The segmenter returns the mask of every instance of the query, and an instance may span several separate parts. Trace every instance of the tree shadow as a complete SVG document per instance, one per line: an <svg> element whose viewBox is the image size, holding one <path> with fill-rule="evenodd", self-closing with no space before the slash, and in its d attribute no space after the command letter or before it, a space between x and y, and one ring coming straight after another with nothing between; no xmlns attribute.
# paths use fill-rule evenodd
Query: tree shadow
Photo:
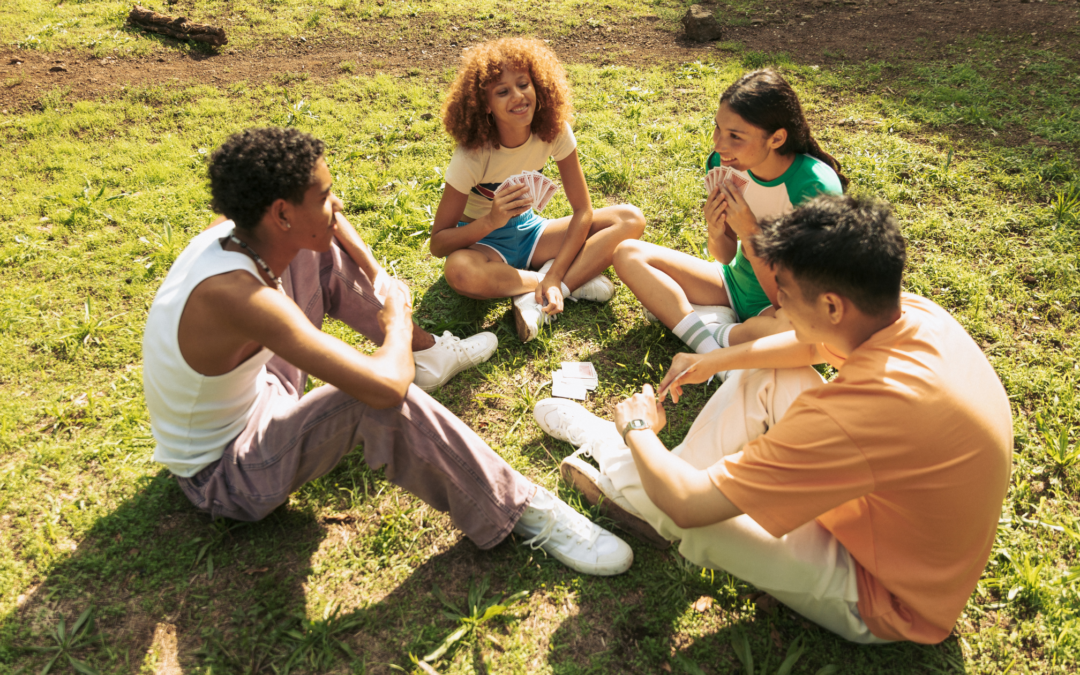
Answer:
<svg viewBox="0 0 1080 675"><path fill-rule="evenodd" d="M52 566L15 609L0 618L0 672L39 672L52 654L33 653L25 647L51 647L50 633L64 620L69 630L79 614L92 606L96 636L71 651L73 657L102 672L204 672L267 673L301 669L310 672L340 671L344 664L356 672L391 672L391 663L410 669L409 654L426 655L457 625L440 614L441 604L431 593L434 586L463 606L472 580L490 576L492 593L510 593L529 587L522 574L535 575L557 563L533 560L531 552L510 538L490 551L481 551L454 529L449 519L367 469L360 452L354 452L332 473L307 487L307 498L282 507L257 524L211 519L192 507L173 478L165 469L141 481L135 494L92 525L73 554ZM320 497L346 481L370 481L370 493L359 507L333 514L334 500ZM387 535L388 524L416 512L433 533L419 540L420 554L408 555L419 535L402 519L398 538ZM342 589L326 594L311 582L325 583L322 566L340 564L340 576L363 589ZM363 540L353 565L333 558ZM467 641L457 648L473 649L473 659L484 660ZM52 672L69 668L62 657Z"/></svg>

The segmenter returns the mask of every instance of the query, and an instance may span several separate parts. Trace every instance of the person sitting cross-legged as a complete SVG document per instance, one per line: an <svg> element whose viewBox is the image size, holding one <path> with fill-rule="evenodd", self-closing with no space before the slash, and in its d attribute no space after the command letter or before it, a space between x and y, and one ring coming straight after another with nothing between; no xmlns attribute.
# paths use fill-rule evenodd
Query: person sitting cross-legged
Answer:
<svg viewBox="0 0 1080 675"><path fill-rule="evenodd" d="M633 561L631 548L513 469L467 426L413 383L426 347L470 364L487 358L495 348L464 346L445 338L438 344L412 324L408 288L383 274L365 244L341 213L320 141L296 130L255 128L232 136L212 154L209 170L213 206L229 218L196 236L174 263L151 305L144 337L144 389L156 446L153 458L170 469L193 505L213 516L257 522L286 501L292 491L332 470L345 454L362 444L365 461L374 469L385 467L386 478L443 512L481 549L493 547L513 531L577 571L600 575L623 573ZM335 317L381 346L368 356L320 330L325 315ZM304 393L309 372L327 383Z"/></svg>
<svg viewBox="0 0 1080 675"><path fill-rule="evenodd" d="M669 453L656 434L665 426L664 408L649 386L616 406L614 421L601 420L574 403L552 399L538 402L534 414L545 432L582 448L563 463L563 475L630 529L663 542L680 540L680 552L693 563L731 573L848 640L867 644L903 640L935 644L947 638L988 562L1009 480L1013 437L1010 406L1004 388L983 353L958 322L934 302L900 290L906 245L886 204L847 197L818 197L795 211L763 223L753 247L775 273L779 300L794 330L704 354L677 354L663 382L677 403L683 385L704 382L717 371L733 371L696 418L682 443ZM834 379L826 384L810 365L827 362L839 369Z"/></svg>

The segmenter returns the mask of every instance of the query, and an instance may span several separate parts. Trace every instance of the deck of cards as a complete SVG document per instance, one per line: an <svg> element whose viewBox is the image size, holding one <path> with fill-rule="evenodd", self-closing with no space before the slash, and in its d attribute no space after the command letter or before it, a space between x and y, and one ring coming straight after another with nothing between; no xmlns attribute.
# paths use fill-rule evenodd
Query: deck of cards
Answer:
<svg viewBox="0 0 1080 675"><path fill-rule="evenodd" d="M595 390L598 385L598 379L596 371L593 365L587 362L562 362L560 370L552 373L552 396L580 400L585 400L587 396L587 391Z"/></svg>
<svg viewBox="0 0 1080 675"><path fill-rule="evenodd" d="M523 184L527 186L524 195L531 200L532 210L537 213L542 211L557 191L557 187L553 181L537 171L523 171L504 180L494 193L496 196L507 189Z"/></svg>
<svg viewBox="0 0 1080 675"><path fill-rule="evenodd" d="M749 179L740 172L724 165L709 170L704 179L704 182L708 195L712 195L722 185L726 183L733 189L738 191L740 195L745 193L745 189L749 183Z"/></svg>

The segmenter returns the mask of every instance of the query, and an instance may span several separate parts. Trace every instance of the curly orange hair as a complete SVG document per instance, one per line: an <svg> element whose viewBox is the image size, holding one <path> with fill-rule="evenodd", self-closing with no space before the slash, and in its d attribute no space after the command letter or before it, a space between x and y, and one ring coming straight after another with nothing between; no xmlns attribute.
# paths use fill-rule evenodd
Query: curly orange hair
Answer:
<svg viewBox="0 0 1080 675"><path fill-rule="evenodd" d="M445 128L460 146L470 150L488 146L496 148L500 145L499 133L493 119L487 113L486 87L500 79L505 69L528 72L532 80L537 99L537 107L530 130L546 142L552 142L562 130L565 121L570 121L573 113L570 90L564 69L555 54L541 40L521 38L502 38L472 47L463 56L463 61L443 105L442 115Z"/></svg>

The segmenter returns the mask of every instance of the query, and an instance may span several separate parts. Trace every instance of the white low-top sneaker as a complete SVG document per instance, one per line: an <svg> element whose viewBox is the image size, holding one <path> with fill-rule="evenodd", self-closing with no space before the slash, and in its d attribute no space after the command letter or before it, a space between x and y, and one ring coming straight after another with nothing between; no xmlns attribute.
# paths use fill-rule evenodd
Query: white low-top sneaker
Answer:
<svg viewBox="0 0 1080 675"><path fill-rule="evenodd" d="M707 325L712 324L725 325L739 322L737 314L731 307L725 306L712 306L696 305L691 302L691 306L698 315L703 324Z"/></svg>
<svg viewBox="0 0 1080 675"><path fill-rule="evenodd" d="M543 312L540 305L535 300L535 291L529 291L513 298L513 312L516 330L519 338L522 342L528 342L535 339L539 331L539 327L554 319L551 316Z"/></svg>
<svg viewBox="0 0 1080 675"><path fill-rule="evenodd" d="M582 299L597 302L607 302L613 297L615 290L615 286L613 282L602 274L593 278L572 292L570 297L575 300Z"/></svg>
<svg viewBox="0 0 1080 675"><path fill-rule="evenodd" d="M529 539L522 543L534 549L541 549L573 570L586 574L605 576L620 574L628 570L633 562L633 550L620 538L592 522L546 490L538 486L532 499L514 528L514 532Z"/></svg>
<svg viewBox="0 0 1080 675"><path fill-rule="evenodd" d="M416 372L414 382L419 388L429 393L440 387L458 373L488 360L498 348L498 340L494 333L482 332L463 340L446 331L442 336L435 336L435 345L431 348L413 353Z"/></svg>
<svg viewBox="0 0 1080 675"><path fill-rule="evenodd" d="M538 402L534 409L534 417L544 432L553 437L579 447L587 443L617 443L621 445L621 437L614 422L603 419L589 412L582 406L574 401L558 398L548 398Z"/></svg>

